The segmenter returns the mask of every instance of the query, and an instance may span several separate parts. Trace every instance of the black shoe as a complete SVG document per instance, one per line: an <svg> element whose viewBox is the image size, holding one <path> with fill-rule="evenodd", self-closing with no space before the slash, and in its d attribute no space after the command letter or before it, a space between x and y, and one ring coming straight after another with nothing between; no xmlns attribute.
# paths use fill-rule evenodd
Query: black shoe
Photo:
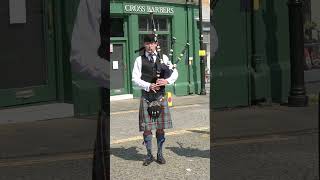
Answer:
<svg viewBox="0 0 320 180"><path fill-rule="evenodd" d="M144 160L143 165L146 166L147 166L154 161L154 157L151 155L152 156L147 156Z"/></svg>
<svg viewBox="0 0 320 180"><path fill-rule="evenodd" d="M157 155L157 162L160 164L166 164L166 161L162 155L158 154Z"/></svg>

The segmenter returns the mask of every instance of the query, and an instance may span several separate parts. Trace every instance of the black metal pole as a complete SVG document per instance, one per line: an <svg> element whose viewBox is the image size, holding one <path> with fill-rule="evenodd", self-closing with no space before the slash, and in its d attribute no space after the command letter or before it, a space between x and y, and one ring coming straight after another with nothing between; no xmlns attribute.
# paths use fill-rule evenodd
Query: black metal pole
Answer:
<svg viewBox="0 0 320 180"><path fill-rule="evenodd" d="M288 98L288 106L299 107L307 106L308 102L308 97L306 96L306 92L304 82L304 62L303 64L304 56L304 44L303 21L303 17L302 8L303 2L300 0L288 0L287 4L289 9L289 26L290 46L290 50L291 72L291 83L290 94Z"/></svg>
<svg viewBox="0 0 320 180"><path fill-rule="evenodd" d="M95 145L94 150L92 176L92 180L105 180L110 179L109 174L110 176L110 158L109 154L110 146L110 134L109 113L110 105L109 101L110 95L110 90L105 88L100 88L101 102L99 115L97 123L97 131Z"/></svg>
<svg viewBox="0 0 320 180"><path fill-rule="evenodd" d="M200 95L206 95L205 84L205 67L204 56L200 56L200 70L201 86L201 90ZM200 46L200 50L204 50L203 37L202 19L202 0L199 0L199 34Z"/></svg>

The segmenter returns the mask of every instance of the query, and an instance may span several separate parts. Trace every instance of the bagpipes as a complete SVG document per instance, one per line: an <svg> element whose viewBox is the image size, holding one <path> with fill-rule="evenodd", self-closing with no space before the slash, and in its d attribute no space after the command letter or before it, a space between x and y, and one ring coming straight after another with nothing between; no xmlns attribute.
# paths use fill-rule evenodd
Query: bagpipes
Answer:
<svg viewBox="0 0 320 180"><path fill-rule="evenodd" d="M158 44L156 49L157 53L157 59L155 63L156 77L153 78L156 80L160 78L164 78L165 79L170 77L177 65L183 57L187 51L187 50L190 45L191 44L187 43L184 46L184 47L180 53L178 58L177 58L176 62L173 62L174 46L174 45L176 42L176 38L174 37L172 38L171 43L171 47L169 55L170 58L169 58L173 65L173 67L171 68L167 65L169 64L165 64L163 60L163 56L158 38L157 30L155 27L155 23L153 15L153 13L150 13L150 16L152 24L152 33L154 36L154 41ZM146 49L143 47L142 47L135 51L135 53L136 53Z"/></svg>
<svg viewBox="0 0 320 180"><path fill-rule="evenodd" d="M160 44L158 40L158 35L156 31L154 18L153 17L153 13L150 13L151 20L152 24L152 38L154 38L152 42L156 42L157 44L156 50L157 52L157 57L153 70L153 77L151 81L151 83L157 83L157 80L161 78L166 79L170 77L177 66L178 61L179 62L186 52L190 44L188 43L187 42L175 63L174 62L172 67L169 67L169 62L167 65L163 60L163 55L161 49ZM147 98L145 99L148 105L148 106L147 110L149 115L153 120L158 119L162 111L161 102L163 98L160 94L164 93L164 87L160 87L159 91L154 91L154 93L148 93ZM173 52L175 42L176 44L176 39L177 38L173 37L171 43L171 47L169 57L170 55L171 61L172 63L173 61ZM142 47L136 51L134 52L138 52L144 50L146 48Z"/></svg>

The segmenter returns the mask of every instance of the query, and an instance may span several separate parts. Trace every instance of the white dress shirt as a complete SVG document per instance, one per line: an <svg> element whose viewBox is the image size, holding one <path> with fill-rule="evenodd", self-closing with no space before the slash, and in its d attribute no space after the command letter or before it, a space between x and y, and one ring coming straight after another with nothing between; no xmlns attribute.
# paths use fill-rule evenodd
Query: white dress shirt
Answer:
<svg viewBox="0 0 320 180"><path fill-rule="evenodd" d="M145 90L145 91L149 92L150 90L149 88L151 83L145 81L141 79L142 73L141 71L142 67L142 60L141 56L140 56L136 58L133 69L132 74L132 79L133 83L141 89ZM175 67L175 70L174 68L173 72L170 77L166 79L168 82L168 84L172 84L177 80L178 76L178 72ZM166 64L171 70L173 67L173 66L171 62L167 56L163 54L163 63ZM155 63L157 53L155 51L155 53L153 57ZM146 57L149 57L149 55L146 51Z"/></svg>

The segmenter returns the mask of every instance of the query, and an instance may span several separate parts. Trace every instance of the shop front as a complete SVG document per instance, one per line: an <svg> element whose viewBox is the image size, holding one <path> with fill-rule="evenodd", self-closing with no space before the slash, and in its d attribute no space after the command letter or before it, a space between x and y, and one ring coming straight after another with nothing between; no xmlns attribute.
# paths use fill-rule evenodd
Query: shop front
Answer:
<svg viewBox="0 0 320 180"><path fill-rule="evenodd" d="M95 83L82 76L71 71L70 64L70 41L79 0L70 1L37 0L29 1L6 0L0 2L0 16L1 22L0 29L1 33L0 74L0 109L25 106L29 107L37 105L56 103L65 103L72 107L74 116L83 116L97 114L99 107L99 88ZM153 24L156 28L163 53L169 55L171 47L174 51L171 60L175 63L186 43L190 44L177 66L179 77L175 84L168 87L167 90L178 96L197 94L200 90L200 65L198 52L199 48L198 13L197 3L180 0L175 1L171 0L159 1L144 0L134 2L130 1L112 0L110 6L111 20L111 42L110 46L111 68L111 96L128 95L132 97L139 97L140 91L131 83L131 74L135 58L142 52L134 52L142 46L143 36L151 32ZM153 13L154 23L150 20ZM177 38L174 44L172 38Z"/></svg>
<svg viewBox="0 0 320 180"><path fill-rule="evenodd" d="M144 51L135 51L143 46L143 37L147 34L152 33L153 27L155 27L160 44L162 53L169 55L172 48L174 52L170 61L175 62L187 43L191 44L177 66L179 73L179 77L175 84L168 87L167 90L177 95L187 95L199 92L200 86L200 78L199 57L197 53L199 49L198 30L197 22L198 10L196 4L186 4L185 1L180 3L176 1L175 3L167 1L166 2L152 1L136 1L134 4L130 1L113 1L111 4L111 37L110 54L112 66L111 67L111 96L128 94L137 98L140 94L140 90L135 87L131 81L131 75L135 58L139 56ZM174 44L173 38L176 39Z"/></svg>

